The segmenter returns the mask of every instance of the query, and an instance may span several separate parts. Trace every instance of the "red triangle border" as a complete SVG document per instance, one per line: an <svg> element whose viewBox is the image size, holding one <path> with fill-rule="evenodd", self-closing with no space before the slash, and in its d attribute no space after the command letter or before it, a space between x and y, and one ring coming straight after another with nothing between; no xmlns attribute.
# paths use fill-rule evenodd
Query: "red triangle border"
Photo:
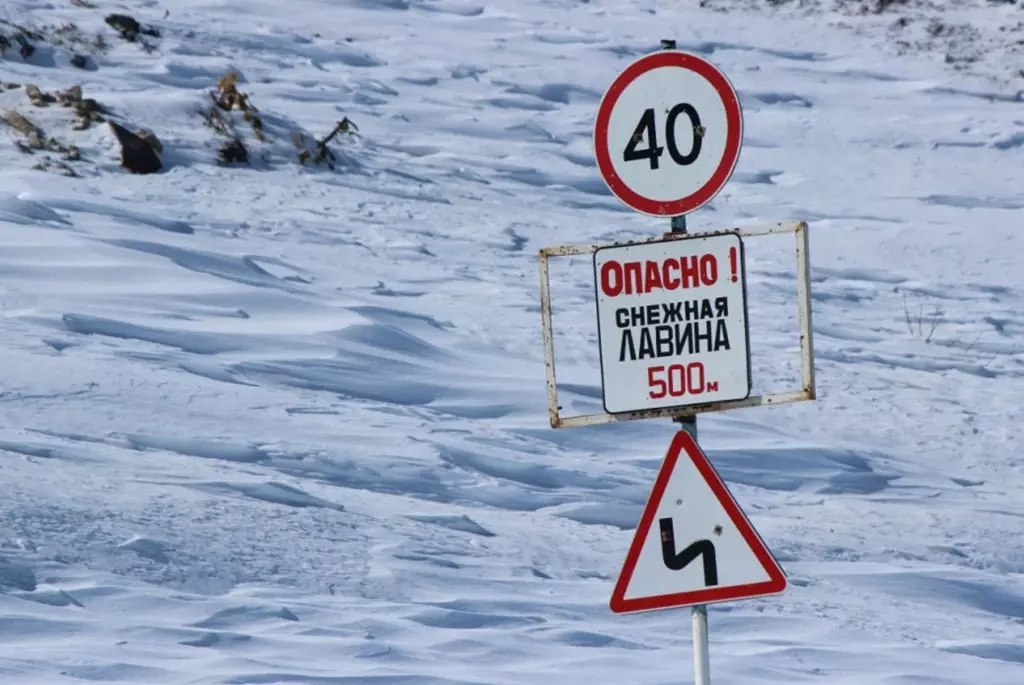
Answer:
<svg viewBox="0 0 1024 685"><path fill-rule="evenodd" d="M745 515L719 475L688 431L680 430L676 434L669 448L649 497L610 600L610 608L615 613L626 613L689 606L764 596L783 592L788 587L785 574ZM624 597L658 509L679 457L684 453L690 458L768 575L770 580L758 583L710 588L695 591L629 599Z"/></svg>

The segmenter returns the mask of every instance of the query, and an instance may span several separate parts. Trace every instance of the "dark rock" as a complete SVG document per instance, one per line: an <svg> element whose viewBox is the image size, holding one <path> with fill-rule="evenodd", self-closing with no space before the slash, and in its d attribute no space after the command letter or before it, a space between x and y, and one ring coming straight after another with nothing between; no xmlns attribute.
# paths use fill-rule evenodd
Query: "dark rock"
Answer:
<svg viewBox="0 0 1024 685"><path fill-rule="evenodd" d="M119 33L120 36L127 41L134 42L137 38L141 30L141 26L138 21L128 15L116 14L111 14L105 18L105 22Z"/></svg>
<svg viewBox="0 0 1024 685"><path fill-rule="evenodd" d="M239 163L243 164L248 163L248 151L242 142L238 138L234 138L220 147L219 158L222 164L230 164Z"/></svg>
<svg viewBox="0 0 1024 685"><path fill-rule="evenodd" d="M42 149L46 147L46 136L45 131L14 110L8 110L3 113L2 118L5 121L13 128L23 134L27 139L27 145L22 146L20 143L19 147L23 152L35 149Z"/></svg>
<svg viewBox="0 0 1024 685"><path fill-rule="evenodd" d="M71 107L82 101L83 93L81 86L76 84L64 91L58 91L56 94L56 99L62 106Z"/></svg>
<svg viewBox="0 0 1024 685"><path fill-rule="evenodd" d="M139 136L113 121L107 121L122 148L121 165L133 173L144 174L154 173L162 169L162 164L156 152L152 146Z"/></svg>
<svg viewBox="0 0 1024 685"><path fill-rule="evenodd" d="M115 29L124 40L131 42L135 42L140 34L145 36L160 37L160 32L156 29L152 27L144 27L135 19L129 15L117 14L111 14L105 18L105 22L110 26Z"/></svg>
<svg viewBox="0 0 1024 685"><path fill-rule="evenodd" d="M52 94L41 91L39 87L34 84L26 84L25 87L26 94L32 104L37 107L44 107L56 101L56 99Z"/></svg>
<svg viewBox="0 0 1024 685"><path fill-rule="evenodd" d="M154 133L147 129L142 129L137 132L137 134L141 139L147 143L158 153L163 151L163 147L162 144Z"/></svg>

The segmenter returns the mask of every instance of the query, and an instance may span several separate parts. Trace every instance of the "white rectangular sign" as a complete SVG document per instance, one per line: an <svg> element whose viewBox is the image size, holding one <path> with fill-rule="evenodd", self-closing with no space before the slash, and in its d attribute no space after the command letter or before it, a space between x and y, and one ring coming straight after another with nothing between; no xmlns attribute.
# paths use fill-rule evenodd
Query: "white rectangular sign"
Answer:
<svg viewBox="0 0 1024 685"><path fill-rule="evenodd" d="M748 397L751 387L743 241L735 232L598 248L594 253L594 263L604 408L610 414L737 400Z"/></svg>

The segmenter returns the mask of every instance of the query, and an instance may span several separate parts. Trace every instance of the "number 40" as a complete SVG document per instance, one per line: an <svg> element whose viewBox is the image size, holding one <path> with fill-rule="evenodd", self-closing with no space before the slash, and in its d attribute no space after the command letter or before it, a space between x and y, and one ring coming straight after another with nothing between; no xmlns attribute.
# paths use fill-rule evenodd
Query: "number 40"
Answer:
<svg viewBox="0 0 1024 685"><path fill-rule="evenodd" d="M677 165L686 166L694 163L700 154L704 130L696 109L688 103L680 103L669 109L665 123L665 131L666 145L671 158ZM658 139L655 121L655 112L653 108L648 108L643 113L631 137L623 152L623 160L627 162L648 159L652 171L659 168L659 157L664 153L664 148L658 145ZM691 124L693 132L691 150L684 155L680 153L676 141L676 120L682 114L686 114ZM648 145L647 149L638 149L638 145L646 138Z"/></svg>

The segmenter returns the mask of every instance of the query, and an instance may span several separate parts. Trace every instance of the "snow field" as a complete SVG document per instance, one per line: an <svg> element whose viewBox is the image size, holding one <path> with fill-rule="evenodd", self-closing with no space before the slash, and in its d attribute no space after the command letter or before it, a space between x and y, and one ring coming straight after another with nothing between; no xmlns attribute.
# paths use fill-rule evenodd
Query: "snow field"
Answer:
<svg viewBox="0 0 1024 685"><path fill-rule="evenodd" d="M93 70L74 70L60 48L28 58L3 57L4 80L59 90L78 83L123 122L152 129L165 146L163 173L136 177L118 169L116 144L104 125L70 132L66 110L30 108L21 89L0 92L0 100L80 147L79 179L31 169L39 157L8 150L0 188L0 338L5 352L0 394L0 677L9 683L400 683L430 685L624 681L653 685L688 681L690 624L685 610L621 617L606 609L612 585L673 429L666 420L553 432L546 421L535 252L546 245L648 237L665 223L629 213L607 192L593 165L589 128L602 90L626 63L670 37L719 64L741 92L747 136L737 172L723 193L689 222L695 230L786 220L810 221L819 401L701 417L700 442L790 576L791 589L781 597L712 607L710 619L714 683L1012 684L1021 680L1024 611L1019 397L1024 374L1022 240L1024 114L1014 90L946 71L927 58L880 59L872 39L791 19L725 14L639 2L306 1L289 3L128 2L118 9L9 3L5 17L22 25L73 21L85 31L106 31L110 45ZM786 238L750 242L752 345L758 384L785 383L795 370L792 251ZM554 274L562 398L576 412L600 405L591 271L578 259ZM230 69L277 134L256 168L216 167L217 137L193 111ZM338 169L302 168L290 158L290 131L322 136L344 115L358 125L360 137L337 141ZM162 30L152 53L115 38L101 21L108 10L128 12Z"/></svg>

